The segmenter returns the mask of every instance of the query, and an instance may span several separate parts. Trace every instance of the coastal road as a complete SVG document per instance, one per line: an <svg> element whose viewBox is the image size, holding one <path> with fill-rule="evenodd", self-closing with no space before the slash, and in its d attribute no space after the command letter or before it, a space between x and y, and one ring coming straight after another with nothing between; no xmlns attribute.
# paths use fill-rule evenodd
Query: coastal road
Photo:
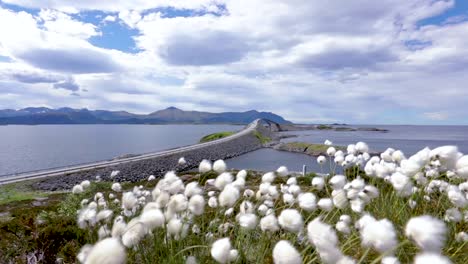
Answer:
<svg viewBox="0 0 468 264"><path fill-rule="evenodd" d="M192 145L169 150L135 156L133 157L124 158L107 161L102 161L81 165L72 166L55 169L46 170L1 176L0 177L0 185L16 182L55 176L65 176L66 174L75 173L112 166L138 161L155 158L168 155L181 154L187 151L195 150L206 147L229 141L253 132L258 126L261 119L256 119L242 130L230 136L209 142Z"/></svg>

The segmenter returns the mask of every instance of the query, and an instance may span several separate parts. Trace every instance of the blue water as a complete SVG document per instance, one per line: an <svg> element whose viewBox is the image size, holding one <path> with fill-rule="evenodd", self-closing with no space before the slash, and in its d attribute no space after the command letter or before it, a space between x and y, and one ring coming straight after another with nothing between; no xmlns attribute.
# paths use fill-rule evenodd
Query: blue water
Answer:
<svg viewBox="0 0 468 264"><path fill-rule="evenodd" d="M111 159L115 157L127 154L140 154L194 144L204 135L221 131L234 131L242 129L242 126L226 125L41 125L39 126L0 126L0 175L52 168ZM281 133L297 135L299 137L283 139L284 142L299 141L314 143L323 143L327 138L337 145L345 145L359 141L366 141L373 151L382 151L389 147L403 150L407 156L427 146L431 148L442 145L457 145L461 152L468 153L468 126L376 126L390 130L386 133L361 131L349 132L343 132L320 130L285 132ZM316 159L307 155L277 151L272 149L262 149L226 161L229 168L271 171L285 164L291 171L302 171L302 165L307 165L309 170L328 172L328 164L321 168L316 164Z"/></svg>
<svg viewBox="0 0 468 264"><path fill-rule="evenodd" d="M198 142L200 138L208 134L223 131L234 131L241 130L244 126L228 125L54 125L20 126L11 125L7 126L0 126L0 175L52 168L112 159L118 156L129 154L141 154L183 146L190 145Z"/></svg>
<svg viewBox="0 0 468 264"><path fill-rule="evenodd" d="M339 145L346 146L361 141L366 142L372 151L380 152L389 147L402 150L408 157L426 146L432 148L444 145L456 145L461 152L468 154L468 126L390 126L380 125L378 126L359 126L362 127L376 127L389 130L389 132L354 131L350 132L338 131L317 130L305 131L280 132L284 134L297 135L297 137L282 139L283 142L298 142L321 143L328 139L332 141L334 145ZM328 172L329 165L324 165L323 169L316 162L316 158L301 154L278 151L271 149L262 149L242 156L233 158L227 161L227 165L231 168L244 169L253 169L267 171L276 170L279 166L284 165L293 171L302 171L302 166L307 165L309 171L323 172Z"/></svg>

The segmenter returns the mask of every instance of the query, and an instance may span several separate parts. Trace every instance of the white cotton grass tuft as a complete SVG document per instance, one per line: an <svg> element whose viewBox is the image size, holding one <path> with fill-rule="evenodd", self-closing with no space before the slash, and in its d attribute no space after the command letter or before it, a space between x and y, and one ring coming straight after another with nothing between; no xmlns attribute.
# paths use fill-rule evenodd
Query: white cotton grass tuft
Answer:
<svg viewBox="0 0 468 264"><path fill-rule="evenodd" d="M113 183L111 187L111 189L115 192L120 192L122 191L122 187L121 187L120 183Z"/></svg>
<svg viewBox="0 0 468 264"><path fill-rule="evenodd" d="M86 258L84 262L86 264L117 264L122 263L122 264L126 262L126 254L125 249L117 238L106 238L96 243L92 248Z"/></svg>
<svg viewBox="0 0 468 264"><path fill-rule="evenodd" d="M87 189L90 185L91 184L89 180L85 180L80 183L80 185L84 188L82 189Z"/></svg>
<svg viewBox="0 0 468 264"><path fill-rule="evenodd" d="M382 254L392 254L398 243L397 239L397 235L393 225L390 221L386 219L375 221L371 221L363 226L363 227L360 231L361 236L361 240L364 247L372 247Z"/></svg>
<svg viewBox="0 0 468 264"><path fill-rule="evenodd" d="M233 260L232 258L238 256L233 256L236 254L231 254L232 247L229 238L222 238L215 241L212 246L210 252L213 259L220 263L225 264L223 263L228 263Z"/></svg>
<svg viewBox="0 0 468 264"><path fill-rule="evenodd" d="M154 181L156 179L154 175L150 175L147 180L150 182L150 181Z"/></svg>
<svg viewBox="0 0 468 264"><path fill-rule="evenodd" d="M193 182L188 183L185 187L184 195L188 198L189 198L195 195L201 195L203 192L203 190L199 187L198 182L195 181Z"/></svg>
<svg viewBox="0 0 468 264"><path fill-rule="evenodd" d="M304 210L310 212L314 211L315 210L317 206L316 201L316 196L312 193L308 192L306 193L301 193L298 195L298 199L299 207Z"/></svg>
<svg viewBox="0 0 468 264"><path fill-rule="evenodd" d="M264 217L260 220L260 227L263 232L275 232L279 230L278 220L277 219L274 214L271 214Z"/></svg>
<svg viewBox="0 0 468 264"><path fill-rule="evenodd" d="M129 222L127 226L125 231L122 236L122 242L125 247L130 248L131 248L137 245L146 234L147 230L146 226L141 222L137 219L133 219L133 220Z"/></svg>
<svg viewBox="0 0 468 264"><path fill-rule="evenodd" d="M197 264L197 260L196 260L195 256L188 256L185 261L185 264Z"/></svg>
<svg viewBox="0 0 468 264"><path fill-rule="evenodd" d="M186 164L187 163L184 157L180 157L178 161L178 165L182 166Z"/></svg>
<svg viewBox="0 0 468 264"><path fill-rule="evenodd" d="M333 147L329 147L326 152L328 156L334 156L336 152L336 149Z"/></svg>
<svg viewBox="0 0 468 264"><path fill-rule="evenodd" d="M289 241L285 240L281 240L276 243L276 244L273 250L273 260L275 264L301 264L302 262L302 258L299 252L293 247Z"/></svg>
<svg viewBox="0 0 468 264"><path fill-rule="evenodd" d="M267 172L269 173L265 173L262 177L262 183L271 183L275 180L276 176L273 172Z"/></svg>
<svg viewBox="0 0 468 264"><path fill-rule="evenodd" d="M407 237L412 239L421 250L431 252L440 252L445 243L447 229L443 221L428 215L424 215L422 216L414 217L410 219L406 225L405 230L405 234Z"/></svg>
<svg viewBox="0 0 468 264"><path fill-rule="evenodd" d="M183 224L180 218L175 217L171 219L170 219L166 226L167 228L167 232L168 236L173 237L177 240L180 238L182 229L183 228Z"/></svg>
<svg viewBox="0 0 468 264"><path fill-rule="evenodd" d="M324 141L324 145L325 145L329 146L333 144L333 142L327 139L327 140Z"/></svg>
<svg viewBox="0 0 468 264"><path fill-rule="evenodd" d="M284 209L280 214L278 218L278 222L281 227L286 230L292 232L296 233L300 232L303 228L303 220L302 216L297 210L293 209Z"/></svg>
<svg viewBox="0 0 468 264"><path fill-rule="evenodd" d="M330 211L333 209L333 203L332 199L328 198L323 198L319 200L317 204L318 206L321 210L329 212Z"/></svg>
<svg viewBox="0 0 468 264"><path fill-rule="evenodd" d="M328 264L337 263L340 259L344 257L338 247L338 238L334 229L330 226L326 224L321 221L319 216L312 221L308 224L307 229L308 238L310 242L314 245L319 253L322 262Z"/></svg>
<svg viewBox="0 0 468 264"><path fill-rule="evenodd" d="M241 214L238 218L239 225L243 228L250 230L255 229L255 228L257 225L258 220L256 215L252 213L247 213L245 214Z"/></svg>
<svg viewBox="0 0 468 264"><path fill-rule="evenodd" d="M140 220L149 230L153 230L156 228L163 227L165 223L165 217L161 210L159 209L149 209L149 210L142 211L144 212L140 215Z"/></svg>
<svg viewBox="0 0 468 264"><path fill-rule="evenodd" d="M386 256L381 259L381 264L400 264L400 261L394 256Z"/></svg>
<svg viewBox="0 0 468 264"><path fill-rule="evenodd" d="M188 205L188 208L191 213L196 216L199 216L203 214L205 206L205 200L203 196L198 194L196 194L190 198Z"/></svg>
<svg viewBox="0 0 468 264"><path fill-rule="evenodd" d="M317 163L320 164L320 165L325 163L326 161L326 157L322 155L320 155L317 159Z"/></svg>
<svg viewBox="0 0 468 264"><path fill-rule="evenodd" d="M114 222L112 226L111 235L112 237L116 237L120 238L125 232L127 226L124 220L123 216L119 216L114 219Z"/></svg>
<svg viewBox="0 0 468 264"><path fill-rule="evenodd" d="M219 198L219 205L225 207L232 207L236 202L239 198L240 194L239 190L232 185L233 184L229 184L225 186L223 190L219 195L218 200Z"/></svg>
<svg viewBox="0 0 468 264"><path fill-rule="evenodd" d="M222 191L225 187L227 185L233 182L233 177L231 173L227 172L224 172L222 173L216 177L214 184L214 185L218 190Z"/></svg>
<svg viewBox="0 0 468 264"><path fill-rule="evenodd" d="M75 194L79 194L83 192L84 190L82 186L83 185L78 185L80 184L76 185L72 188L72 193Z"/></svg>
<svg viewBox="0 0 468 264"><path fill-rule="evenodd" d="M204 173L208 172L212 170L212 165L210 161L205 159L204 159L200 162L199 167L199 171L200 173Z"/></svg>
<svg viewBox="0 0 468 264"><path fill-rule="evenodd" d="M414 264L450 264L452 263L449 258L446 257L436 253L428 252L424 252L424 253L417 255L414 260Z"/></svg>
<svg viewBox="0 0 468 264"><path fill-rule="evenodd" d="M223 159L222 161L220 158L220 160L216 160L213 164L213 170L218 173L222 173L226 171L227 167L227 166Z"/></svg>
<svg viewBox="0 0 468 264"><path fill-rule="evenodd" d="M77 258L80 263L85 263L86 260L89 254L93 248L93 245L89 244L84 244L86 245L83 245L77 255Z"/></svg>
<svg viewBox="0 0 468 264"><path fill-rule="evenodd" d="M279 176L281 177L285 177L289 175L289 172L286 166L280 166L276 171Z"/></svg>
<svg viewBox="0 0 468 264"><path fill-rule="evenodd" d="M110 177L112 179L121 173L119 172L121 171L115 170L111 172Z"/></svg>
<svg viewBox="0 0 468 264"><path fill-rule="evenodd" d="M312 179L311 184L314 188L318 190L322 190L323 189L325 185L325 181L323 177L317 176Z"/></svg>

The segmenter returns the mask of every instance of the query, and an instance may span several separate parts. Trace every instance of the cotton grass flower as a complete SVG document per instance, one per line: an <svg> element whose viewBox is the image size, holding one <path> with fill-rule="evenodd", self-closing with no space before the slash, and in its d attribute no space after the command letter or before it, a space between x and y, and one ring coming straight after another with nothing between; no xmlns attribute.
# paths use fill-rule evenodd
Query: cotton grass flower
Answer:
<svg viewBox="0 0 468 264"><path fill-rule="evenodd" d="M141 222L137 219L134 220L130 222L129 222L127 226L125 231L122 236L122 242L125 247L130 248L131 248L137 245L143 238L146 234L147 230L147 227Z"/></svg>
<svg viewBox="0 0 468 264"><path fill-rule="evenodd" d="M273 172L267 172L269 173L265 173L262 177L262 183L271 183L275 180L276 176Z"/></svg>
<svg viewBox="0 0 468 264"><path fill-rule="evenodd" d="M303 229L303 220L302 216L297 210L293 209L284 209L280 214L278 218L278 222L281 227L286 230L292 232L297 233Z"/></svg>
<svg viewBox="0 0 468 264"><path fill-rule="evenodd" d="M391 254L398 244L397 237L393 224L387 219L383 219L378 221L371 221L363 226L363 227L360 231L362 243L364 247L372 247L382 254Z"/></svg>
<svg viewBox="0 0 468 264"><path fill-rule="evenodd" d="M320 164L320 165L325 163L326 161L326 157L321 155L321 157L320 155L317 159L317 163Z"/></svg>
<svg viewBox="0 0 468 264"><path fill-rule="evenodd" d="M439 254L434 253L430 252L424 252L424 253L417 255L414 260L414 264L450 264L452 263L449 258L446 257Z"/></svg>
<svg viewBox="0 0 468 264"><path fill-rule="evenodd" d="M302 258L299 252L293 247L289 241L285 240L281 240L276 243L276 244L273 250L273 260L275 264L301 264L302 262Z"/></svg>
<svg viewBox="0 0 468 264"><path fill-rule="evenodd" d="M333 209L333 203L332 199L327 198L323 198L319 200L317 204L318 206L321 210L329 212L330 211Z"/></svg>
<svg viewBox="0 0 468 264"><path fill-rule="evenodd" d="M120 183L113 183L111 187L111 189L115 192L120 192L122 191L122 187L121 187Z"/></svg>
<svg viewBox="0 0 468 264"><path fill-rule="evenodd" d="M227 167L226 163L224 161L220 159L221 160L216 160L213 164L213 170L218 173L222 173L226 171Z"/></svg>
<svg viewBox="0 0 468 264"><path fill-rule="evenodd" d="M411 218L406 225L405 230L405 235L409 238L413 239L418 247L424 251L433 252L440 252L442 248L445 243L447 229L443 221L428 215L422 215L424 216L415 217Z"/></svg>
<svg viewBox="0 0 468 264"><path fill-rule="evenodd" d="M153 230L156 228L163 227L163 226L165 222L165 217L161 210L159 209L151 209L149 210L145 210L140 216L140 220L149 230Z"/></svg>
<svg viewBox="0 0 468 264"><path fill-rule="evenodd" d="M205 159L201 161L199 165L199 172L201 173L205 173L211 171L212 167L212 165L210 161Z"/></svg>
<svg viewBox="0 0 468 264"><path fill-rule="evenodd" d="M219 205L225 207L232 207L236 202L239 198L240 195L239 190L232 185L230 184L229 184L225 186L223 190L219 195L218 200L219 198Z"/></svg>
<svg viewBox="0 0 468 264"><path fill-rule="evenodd" d="M210 252L213 259L220 263L225 264L223 263L228 263L234 260L233 258L238 256L234 256L235 254L231 255L231 251L232 249L231 244L229 238L223 238L215 241L212 246Z"/></svg>
<svg viewBox="0 0 468 264"><path fill-rule="evenodd" d="M147 180L148 180L148 182L154 181L156 179L154 175L150 175Z"/></svg>
<svg viewBox="0 0 468 264"><path fill-rule="evenodd" d="M188 204L188 208L194 215L198 216L203 214L205 205L205 199L200 195L198 194L191 197Z"/></svg>
<svg viewBox="0 0 468 264"><path fill-rule="evenodd" d="M80 184L83 188L84 189L88 188L90 185L91 184L89 180L85 180L80 183Z"/></svg>
<svg viewBox="0 0 468 264"><path fill-rule="evenodd" d="M324 187L325 186L325 182L323 177L314 177L312 180L311 185L318 190L322 190Z"/></svg>
<svg viewBox="0 0 468 264"><path fill-rule="evenodd" d="M208 200L208 205L210 208L214 208L218 207L218 201L216 197L210 197Z"/></svg>
<svg viewBox="0 0 468 264"><path fill-rule="evenodd" d="M310 212L314 211L315 210L317 206L316 201L316 197L313 193L307 192L309 193L302 193L298 195L298 199L299 207L304 210Z"/></svg>
<svg viewBox="0 0 468 264"><path fill-rule="evenodd" d="M257 225L257 217L255 214L251 213L247 213L245 214L241 214L238 219L239 225L243 228L250 230L255 229L255 228Z"/></svg>
<svg viewBox="0 0 468 264"><path fill-rule="evenodd" d="M260 223L260 227L263 232L275 232L279 230L278 220L277 219L273 214L271 214L261 218Z"/></svg>
<svg viewBox="0 0 468 264"><path fill-rule="evenodd" d="M288 176L289 172L287 168L288 167L282 166L281 166L276 170L277 174L281 177L285 177Z"/></svg>
<svg viewBox="0 0 468 264"><path fill-rule="evenodd" d="M96 243L88 254L84 263L87 264L117 264L122 263L122 264L126 262L126 254L125 249L117 238L107 238Z"/></svg>
<svg viewBox="0 0 468 264"><path fill-rule="evenodd" d="M223 172L225 173L221 173L215 180L214 185L218 190L222 191L225 187L227 185L233 182L233 178L232 174L228 172Z"/></svg>
<svg viewBox="0 0 468 264"><path fill-rule="evenodd" d="M186 164L187 163L184 157L180 157L178 161L178 165L182 166Z"/></svg>
<svg viewBox="0 0 468 264"><path fill-rule="evenodd" d="M80 184L76 185L72 188L72 193L75 194L79 194L83 192L84 190L82 186L83 185L78 185Z"/></svg>
<svg viewBox="0 0 468 264"><path fill-rule="evenodd" d="M199 187L198 182L194 181L187 184L185 188L184 195L188 198L189 198L195 195L199 195L203 193L203 190Z"/></svg>
<svg viewBox="0 0 468 264"><path fill-rule="evenodd" d="M319 253L322 262L329 264L336 263L344 256L341 252L338 247L338 238L335 232L332 227L322 222L319 216L312 221L308 224L307 229L308 238L310 242L314 245Z"/></svg>

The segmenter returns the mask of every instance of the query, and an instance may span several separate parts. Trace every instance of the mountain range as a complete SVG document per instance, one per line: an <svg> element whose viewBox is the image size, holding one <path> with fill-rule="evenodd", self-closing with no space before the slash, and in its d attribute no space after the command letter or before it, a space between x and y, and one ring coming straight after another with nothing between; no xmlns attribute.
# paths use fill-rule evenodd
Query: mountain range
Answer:
<svg viewBox="0 0 468 264"><path fill-rule="evenodd" d="M0 125L17 124L31 125L46 124L173 124L180 123L203 124L223 123L242 124L247 124L258 118L264 118L282 124L290 124L291 122L286 120L280 116L270 112L261 112L254 110L243 112L229 112L215 113L195 111L186 111L173 107L171 107L148 114L135 114L124 111L113 111L101 110L75 109L66 107L55 109L44 107L28 107L19 110L9 109L0 110Z"/></svg>

